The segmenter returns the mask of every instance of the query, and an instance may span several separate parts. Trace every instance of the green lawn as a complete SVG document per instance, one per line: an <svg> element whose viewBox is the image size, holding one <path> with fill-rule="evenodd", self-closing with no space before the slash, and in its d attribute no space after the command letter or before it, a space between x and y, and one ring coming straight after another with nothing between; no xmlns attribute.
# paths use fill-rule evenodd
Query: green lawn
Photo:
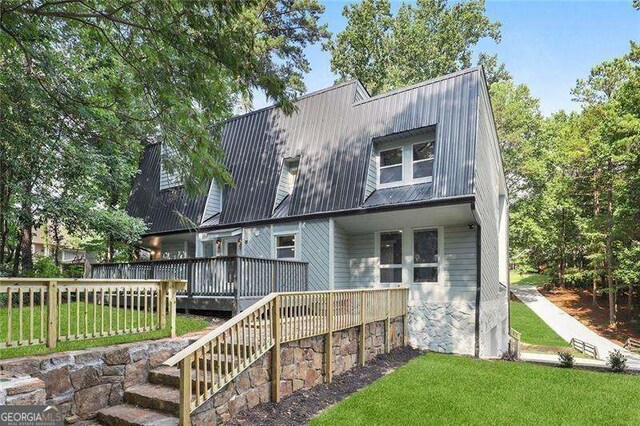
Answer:
<svg viewBox="0 0 640 426"><path fill-rule="evenodd" d="M517 272L513 271L510 274L510 285L533 285L538 287L543 285L549 282L549 278L547 275L534 273L528 274L521 274Z"/></svg>
<svg viewBox="0 0 640 426"><path fill-rule="evenodd" d="M557 334L528 307L523 303L519 301L510 301L511 313L511 327L518 331L522 334L522 341L527 344L531 345L542 346L557 348L564 348L569 347L569 344Z"/></svg>
<svg viewBox="0 0 640 426"><path fill-rule="evenodd" d="M0 349L0 359L23 356L36 355L124 343L144 340L164 338L170 336L170 330L166 328L142 333L114 335L109 337L94 338L58 342L56 348L50 349L44 344L26 346L10 347ZM66 336L68 328L73 337L77 332L82 336L85 331L85 307L84 303L78 303L72 302L69 307L69 313L66 309L67 305L63 304L59 312L59 316L61 324L61 336ZM109 323L113 330L123 327L125 318L125 309L113 309L110 317L107 308L102 316L99 306L96 310L96 331L109 330ZM199 318L178 315L176 319L176 333L180 335L204 329L208 324L206 320ZM8 313L6 307L0 309L0 342L6 342L7 338ZM40 337L41 329L41 309L37 305L33 310L33 336L35 341ZM19 317L17 308L13 308L11 316L11 340L18 340L19 332ZM30 336L30 310L27 306L23 311L23 329L22 340L28 340ZM86 311L88 329L86 329L87 334L93 334L93 305L89 305ZM140 324L144 325L144 313L138 317L138 313L134 311L133 320L133 327L137 328L139 318ZM127 325L131 325L131 311L126 311ZM44 334L46 338L47 313L44 311ZM75 322L77 311L79 309L80 319L79 325ZM147 317L147 324L150 325L151 316L150 312Z"/></svg>
<svg viewBox="0 0 640 426"><path fill-rule="evenodd" d="M476 425L574 425L597 424L640 425L640 405L631 401L640 401L640 381L637 376L619 375L504 361L488 361L443 354L427 354L411 361L406 365L346 399L311 422L311 426L330 425L455 425L459 424Z"/></svg>

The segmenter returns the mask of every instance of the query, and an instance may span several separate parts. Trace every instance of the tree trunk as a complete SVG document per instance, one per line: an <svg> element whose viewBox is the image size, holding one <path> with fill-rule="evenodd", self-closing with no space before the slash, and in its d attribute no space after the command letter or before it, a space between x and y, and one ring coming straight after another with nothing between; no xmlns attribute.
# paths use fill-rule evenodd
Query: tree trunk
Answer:
<svg viewBox="0 0 640 426"><path fill-rule="evenodd" d="M13 261L13 265L12 276L18 276L20 271L20 255L21 245L22 233L18 231L17 235L17 239L16 237L17 242L15 248L14 247Z"/></svg>
<svg viewBox="0 0 640 426"><path fill-rule="evenodd" d="M113 262L114 256L114 244L113 237L110 233L108 236L108 243L107 258L107 262Z"/></svg>
<svg viewBox="0 0 640 426"><path fill-rule="evenodd" d="M628 289L628 317L629 321L633 321L633 286L629 284Z"/></svg>
<svg viewBox="0 0 640 426"><path fill-rule="evenodd" d="M30 225L22 226L21 232L22 236L21 238L20 251L21 255L22 271L25 272L31 271L33 268L32 236L32 228Z"/></svg>
<svg viewBox="0 0 640 426"><path fill-rule="evenodd" d="M53 256L54 262L56 266L59 266L59 252L61 241L61 236L59 230L59 224L57 220L54 220L52 224L53 237L54 241Z"/></svg>
<svg viewBox="0 0 640 426"><path fill-rule="evenodd" d="M609 175L609 181L607 185L607 230L605 242L606 246L605 266L605 270L609 295L609 325L615 328L616 322L615 298L613 281L612 260L613 255L612 252L613 209L613 189L611 180L613 176ZM608 167L611 172L612 166L612 161L610 159L609 161Z"/></svg>
<svg viewBox="0 0 640 426"><path fill-rule="evenodd" d="M599 262L596 258L593 263L593 271L592 294L592 302L594 307L597 306L597 291L598 283L599 267L598 269ZM598 218L600 215L600 192L597 186L597 181L595 184L596 186L594 192L594 215L595 223L598 224ZM596 176L600 175L596 172Z"/></svg>
<svg viewBox="0 0 640 426"><path fill-rule="evenodd" d="M561 217L561 236L560 253L558 261L558 266L559 284L561 288L565 288L565 250L566 252L565 243L565 221L566 215L565 210L563 207Z"/></svg>

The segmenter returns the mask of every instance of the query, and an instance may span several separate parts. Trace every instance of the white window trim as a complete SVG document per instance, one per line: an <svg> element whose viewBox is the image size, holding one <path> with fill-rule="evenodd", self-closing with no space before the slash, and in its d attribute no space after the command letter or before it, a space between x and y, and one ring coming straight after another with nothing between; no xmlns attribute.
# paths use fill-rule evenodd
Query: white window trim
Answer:
<svg viewBox="0 0 640 426"><path fill-rule="evenodd" d="M434 154L434 158L430 159L418 160L413 160L413 146L428 143L433 143L435 148L435 141L419 141L421 142L412 143L410 146L410 153L411 159L410 157L411 163L411 179L413 183L424 183L432 181L433 175L428 176L420 178L413 178L414 166L417 162L418 163L429 161L435 161L435 151ZM433 167L432 172L433 174Z"/></svg>
<svg viewBox="0 0 640 426"><path fill-rule="evenodd" d="M377 189L382 189L402 186L414 184L432 182L433 178L433 174L422 178L413 178L413 146L419 144L430 142L434 144L434 151L435 149L435 138L426 138L426 139L413 142L398 143L393 145L387 145L376 150L376 179ZM381 166L380 153L392 150L402 148L402 155L401 172L402 180L388 183L381 183L381 169L393 167L397 167L399 165L387 166ZM415 162L427 161L428 160L419 160ZM434 153L434 163L435 161L435 152Z"/></svg>
<svg viewBox="0 0 640 426"><path fill-rule="evenodd" d="M444 228L440 226L420 227L412 228L410 237L411 257L411 263L409 268L410 272L410 282L414 285L442 285L444 282L444 269L443 265L444 255ZM438 242L438 263L424 263L417 264L414 262L415 256L414 247L414 235L416 231L422 231L425 230L437 230ZM414 272L414 267L420 267L428 267L436 266L438 269L438 276L437 281L423 282L413 282Z"/></svg>
<svg viewBox="0 0 640 426"><path fill-rule="evenodd" d="M280 260L300 260L300 238L301 232L298 230L294 231L284 231L272 232L272 245L271 249L272 251L272 258L277 260L277 250L278 248L277 244L277 240L279 236L294 236L294 258L282 259Z"/></svg>
<svg viewBox="0 0 640 426"><path fill-rule="evenodd" d="M386 233L399 232L401 235L401 240L402 260L405 256L404 234L403 229L389 229L375 232L375 239L374 243L375 257L377 259L376 280L379 284L389 286L396 286L401 285L405 281L404 272L404 262L397 264L381 264L381 258L380 254L381 244L381 234ZM391 269L400 269L402 272L402 279L400 283L396 282L383 282L381 279L380 268Z"/></svg>

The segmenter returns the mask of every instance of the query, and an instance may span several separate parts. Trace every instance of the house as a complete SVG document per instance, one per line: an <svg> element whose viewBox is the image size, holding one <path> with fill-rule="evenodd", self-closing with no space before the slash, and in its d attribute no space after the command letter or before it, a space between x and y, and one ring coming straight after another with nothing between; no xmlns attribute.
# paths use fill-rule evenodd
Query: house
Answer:
<svg viewBox="0 0 640 426"><path fill-rule="evenodd" d="M273 106L228 119L222 141L226 165L235 180L235 187L223 187L212 181L207 195L188 197L177 178L162 169L161 156L171 154L158 144L146 147L128 206L129 213L145 219L150 228L142 241L153 259L170 259L232 256L308 261L308 290L409 286L409 344L431 350L486 356L499 356L508 345L508 198L494 121L483 68L469 69L372 97L358 81L349 81L303 96L296 103L297 112L289 116Z"/></svg>
<svg viewBox="0 0 640 426"><path fill-rule="evenodd" d="M32 251L35 257L40 256L53 258L56 254L56 249L54 240L50 234L49 224L47 223L39 227L34 228L32 236ZM79 248L68 242L69 235L65 229L61 228L59 232L61 233L61 244L57 250L57 259L59 264L66 265L78 264L83 265L87 257L86 250Z"/></svg>

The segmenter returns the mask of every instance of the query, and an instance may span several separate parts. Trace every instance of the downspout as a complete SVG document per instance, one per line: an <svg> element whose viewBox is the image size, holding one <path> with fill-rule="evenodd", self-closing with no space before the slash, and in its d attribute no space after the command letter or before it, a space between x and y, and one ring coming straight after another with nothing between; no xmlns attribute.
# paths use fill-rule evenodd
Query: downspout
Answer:
<svg viewBox="0 0 640 426"><path fill-rule="evenodd" d="M476 219L476 291L475 314L475 333L474 356L479 359L480 355L480 312L481 290L481 227L477 215L475 203L471 203L471 209L473 214Z"/></svg>

